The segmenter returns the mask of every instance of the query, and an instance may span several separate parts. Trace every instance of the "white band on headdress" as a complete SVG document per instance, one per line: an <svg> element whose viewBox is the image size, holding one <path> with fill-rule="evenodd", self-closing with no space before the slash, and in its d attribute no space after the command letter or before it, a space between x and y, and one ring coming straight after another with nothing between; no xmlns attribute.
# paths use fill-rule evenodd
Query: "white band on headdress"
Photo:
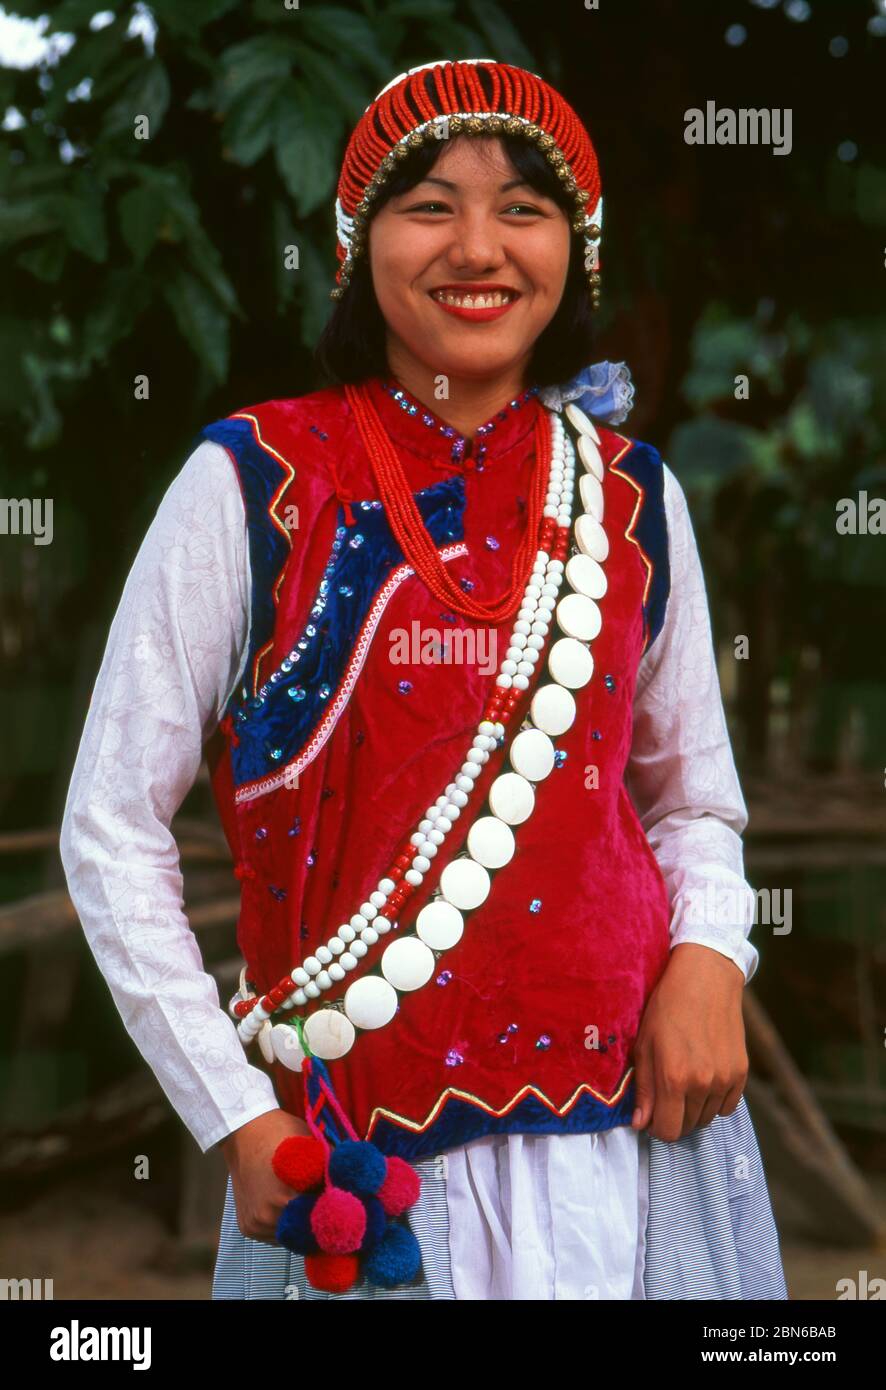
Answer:
<svg viewBox="0 0 886 1390"><path fill-rule="evenodd" d="M353 218L347 215L339 197L335 199L335 212L338 240L347 252L350 246L353 230Z"/></svg>

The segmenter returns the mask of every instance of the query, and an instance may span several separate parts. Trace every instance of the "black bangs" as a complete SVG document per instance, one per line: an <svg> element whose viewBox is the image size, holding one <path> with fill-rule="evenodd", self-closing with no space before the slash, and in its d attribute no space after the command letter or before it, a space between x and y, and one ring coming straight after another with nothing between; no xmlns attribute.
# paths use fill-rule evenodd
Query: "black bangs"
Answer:
<svg viewBox="0 0 886 1390"><path fill-rule="evenodd" d="M356 383L368 377L387 374L386 325L375 296L366 250L353 265L351 280L342 297L336 301L315 349L313 358L320 371L333 384ZM563 384L595 360L596 322L584 265L584 239L571 232L569 266L562 296L556 313L535 344L529 370L530 384L542 387ZM551 165L537 147L518 135L499 135L507 154L523 180L564 209L571 220L575 208ZM428 175L447 142L434 140L411 151L385 183L373 207L373 216L391 197L406 193Z"/></svg>

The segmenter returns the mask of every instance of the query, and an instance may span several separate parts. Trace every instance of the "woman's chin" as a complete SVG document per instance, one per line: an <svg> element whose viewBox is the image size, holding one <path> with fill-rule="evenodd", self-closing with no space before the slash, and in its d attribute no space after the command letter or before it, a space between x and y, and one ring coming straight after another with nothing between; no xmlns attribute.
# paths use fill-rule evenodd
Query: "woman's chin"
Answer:
<svg viewBox="0 0 886 1390"><path fill-rule="evenodd" d="M432 353L433 369L435 373L449 377L465 379L485 379L501 375L512 370L516 364L525 359L527 348L520 345L488 342L484 344L475 340L460 342L454 346L439 344L440 350Z"/></svg>

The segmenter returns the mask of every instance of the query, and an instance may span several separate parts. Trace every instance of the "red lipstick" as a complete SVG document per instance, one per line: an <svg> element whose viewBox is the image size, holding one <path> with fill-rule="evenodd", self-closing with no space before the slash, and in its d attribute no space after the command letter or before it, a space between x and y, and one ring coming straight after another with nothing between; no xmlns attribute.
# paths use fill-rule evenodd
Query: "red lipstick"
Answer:
<svg viewBox="0 0 886 1390"><path fill-rule="evenodd" d="M507 285L485 282L459 283L436 286L429 295L441 309L457 317L474 322L484 322L499 318L511 309L520 296L519 292ZM468 295L479 296L489 296L497 293L510 296L509 300L499 306L477 307L448 303L434 296L442 292L463 297Z"/></svg>

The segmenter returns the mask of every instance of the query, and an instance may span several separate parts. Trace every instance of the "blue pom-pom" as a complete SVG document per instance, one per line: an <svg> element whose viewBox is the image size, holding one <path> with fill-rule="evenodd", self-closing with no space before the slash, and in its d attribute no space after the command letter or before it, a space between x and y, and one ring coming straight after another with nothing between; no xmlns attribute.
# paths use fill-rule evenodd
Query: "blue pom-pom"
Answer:
<svg viewBox="0 0 886 1390"><path fill-rule="evenodd" d="M292 1198L281 1213L278 1222L276 1235L278 1242L294 1253L303 1255L318 1253L319 1246L310 1224L310 1218L318 1193L305 1194Z"/></svg>
<svg viewBox="0 0 886 1390"><path fill-rule="evenodd" d="M393 1288L399 1284L411 1282L421 1269L420 1247L411 1229L405 1225L391 1224L378 1244L368 1256L364 1265L364 1274L370 1283L386 1288Z"/></svg>
<svg viewBox="0 0 886 1390"><path fill-rule="evenodd" d="M370 1251L378 1244L383 1237L387 1227L388 1217L379 1199L373 1196L365 1196L361 1199L366 1210L367 1222L364 1238L359 1248L361 1254Z"/></svg>
<svg viewBox="0 0 886 1390"><path fill-rule="evenodd" d="M329 1179L332 1184L359 1195L375 1194L384 1182L386 1174L386 1159L377 1146L370 1142L345 1140L334 1148L329 1165Z"/></svg>

